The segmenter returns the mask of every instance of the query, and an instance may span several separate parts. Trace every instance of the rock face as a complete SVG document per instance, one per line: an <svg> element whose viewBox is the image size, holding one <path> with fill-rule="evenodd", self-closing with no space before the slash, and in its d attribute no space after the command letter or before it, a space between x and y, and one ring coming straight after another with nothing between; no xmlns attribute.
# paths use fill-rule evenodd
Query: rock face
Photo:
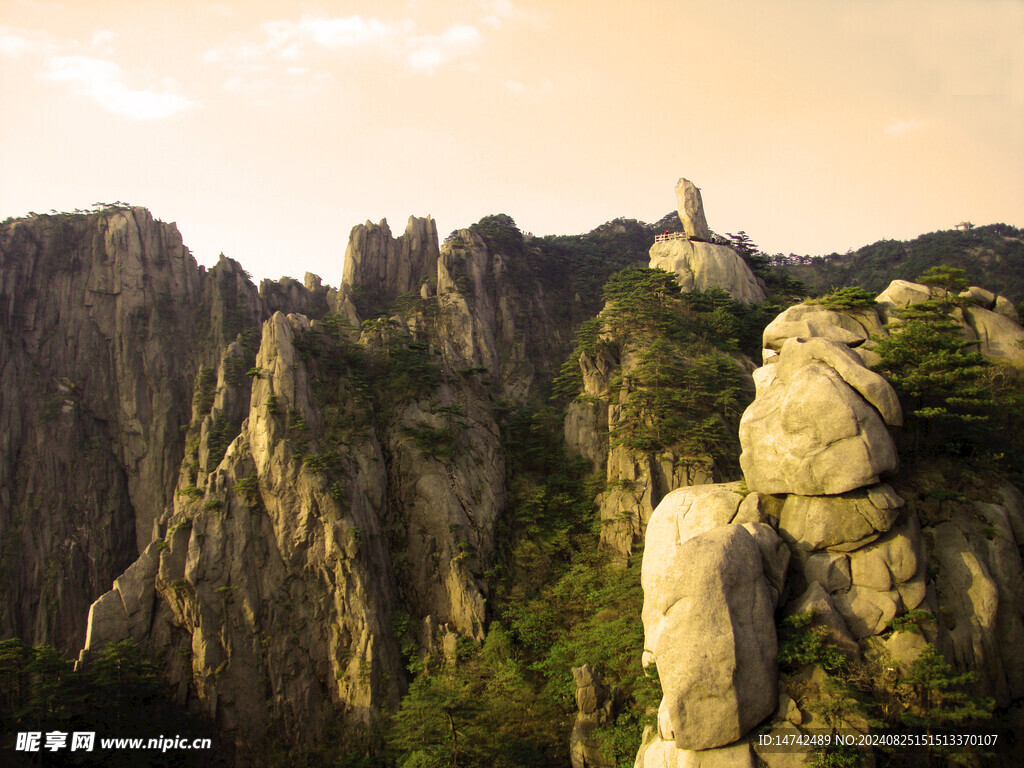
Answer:
<svg viewBox="0 0 1024 768"><path fill-rule="evenodd" d="M713 287L720 287L729 293L735 300L747 303L764 302L765 294L747 265L731 247L707 242L676 239L653 244L650 253L650 267L662 269L675 274L678 282L684 291L705 291Z"/></svg>
<svg viewBox="0 0 1024 768"><path fill-rule="evenodd" d="M614 720L623 698L621 690L617 687L610 688L603 684L600 674L589 665L571 669L576 687L575 700L578 711L570 739L570 760L573 768L612 768L613 762L601 750L599 745L592 736L594 730L599 726Z"/></svg>
<svg viewBox="0 0 1024 768"><path fill-rule="evenodd" d="M686 235L690 238L700 240L710 240L711 234L705 218L700 191L693 183L684 178L680 178L676 185L675 190L678 206L678 214Z"/></svg>
<svg viewBox="0 0 1024 768"><path fill-rule="evenodd" d="M810 496L841 493L878 482L880 476L897 468L897 451L886 426L903 422L895 392L882 377L865 368L860 357L843 344L823 338L787 339L776 362L755 372L756 399L744 414L740 424L740 438L743 449L740 460L750 488L765 493L793 493Z"/></svg>
<svg viewBox="0 0 1024 768"><path fill-rule="evenodd" d="M497 521L505 505L505 461L494 397L520 404L554 374L571 331L557 305L567 302L568 284L539 283L517 263L524 254L503 252L472 230L461 230L439 249L430 220L412 220L404 238L392 240L384 227L355 228L351 245L353 282L331 290L309 275L304 286L287 279L260 287L265 319L259 339L240 338L220 350L219 362L198 376L173 505L157 519L156 540L91 608L83 661L106 641L132 636L159 659L183 701L207 713L244 752L271 731L296 744L315 740L331 723L358 731L398 702L405 674L399 644L450 651L459 638L483 639L488 588L483 573L492 565ZM383 299L401 299L402 315L372 317Z"/></svg>
<svg viewBox="0 0 1024 768"><path fill-rule="evenodd" d="M393 238L386 219L375 225L370 222L353 227L345 254L342 282L359 294L365 307L383 308L400 296L419 290L422 282L435 271L439 254L436 224L429 216L425 218L410 217L403 235Z"/></svg>
<svg viewBox="0 0 1024 768"><path fill-rule="evenodd" d="M565 420L565 440L569 450L590 460L595 471L604 473L607 487L596 499L598 514L602 522L601 543L616 553L623 563L642 541L654 510L665 497L678 489L702 486L722 478L721 471L709 456L690 456L674 450L638 451L615 442L612 431L623 419L623 406L636 391L630 375L638 365L638 350L631 343L619 344L609 337L595 355L584 353L580 358L585 398L570 403ZM746 372L740 361L730 360L744 376ZM616 388L612 382L621 382Z"/></svg>
<svg viewBox="0 0 1024 768"><path fill-rule="evenodd" d="M5 564L0 573L0 633L69 650L83 644L87 608L149 543L154 520L171 503L182 453L193 383L199 367L216 365L220 347L260 321L257 292L236 263L224 258L209 272L197 266L174 225L155 221L146 209L122 207L86 216L42 216L5 225L0 232L0 395L0 532Z"/></svg>

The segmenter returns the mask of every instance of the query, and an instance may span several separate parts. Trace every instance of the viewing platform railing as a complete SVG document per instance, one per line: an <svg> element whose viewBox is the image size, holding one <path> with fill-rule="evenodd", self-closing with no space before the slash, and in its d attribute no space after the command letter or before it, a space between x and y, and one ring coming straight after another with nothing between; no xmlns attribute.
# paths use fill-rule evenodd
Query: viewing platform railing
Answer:
<svg viewBox="0 0 1024 768"><path fill-rule="evenodd" d="M685 232L677 231L678 232L665 233L656 235L655 241L656 243L679 239L683 239L688 240L689 238Z"/></svg>

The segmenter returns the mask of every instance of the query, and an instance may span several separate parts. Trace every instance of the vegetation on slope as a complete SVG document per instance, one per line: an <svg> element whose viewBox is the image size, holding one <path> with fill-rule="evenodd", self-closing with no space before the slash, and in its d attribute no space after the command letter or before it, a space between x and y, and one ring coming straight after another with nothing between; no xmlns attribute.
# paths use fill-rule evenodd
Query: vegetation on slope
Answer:
<svg viewBox="0 0 1024 768"><path fill-rule="evenodd" d="M965 231L947 230L924 234L910 241L882 240L849 253L810 257L804 256L774 257L773 262L782 266L789 275L808 284L819 294L835 287L859 285L876 294L882 290L894 279L909 280L931 268L943 264L964 270L971 275L972 284L982 286L1017 303L1024 302L1024 230L1004 224L991 224Z"/></svg>
<svg viewBox="0 0 1024 768"><path fill-rule="evenodd" d="M146 766L229 765L229 751L217 740L213 726L173 703L156 666L144 657L138 645L130 640L112 643L98 652L86 667L75 670L73 663L49 646L29 646L16 638L0 640L0 746L6 759L22 757L34 764L45 755L45 766L104 766L119 765ZM103 749L100 739L127 738L155 739L178 736L188 739L211 739L211 748L194 751L180 750ZM15 752L17 733L38 733L40 751ZM74 733L95 733L93 749L72 749ZM49 750L45 747L49 736L65 736L63 748Z"/></svg>
<svg viewBox="0 0 1024 768"><path fill-rule="evenodd" d="M564 763L576 710L571 667L588 663L597 667L609 683L621 686L626 700L620 715L599 733L619 765L632 765L646 712L661 697L656 681L643 675L636 652L643 642L638 560L627 568L615 567L599 548L591 500L601 479L588 476L586 463L566 458L560 443L561 414L552 408L511 408L505 418L503 439L508 451L509 507L498 536L501 552L489 577L493 619L482 647L462 639L449 660L440 653L426 659L412 651L409 666L415 677L387 732L392 758L398 766L546 766Z"/></svg>
<svg viewBox="0 0 1024 768"><path fill-rule="evenodd" d="M388 730L393 759L402 767L469 765L534 766L563 764L576 712L571 667L590 663L608 685L621 688L621 707L616 716L597 729L594 737L615 765L632 766L644 724L651 724L661 694L657 680L644 675L638 660L643 643L638 554L624 567L599 547L599 524L592 501L604 487L604 472L589 476L589 463L566 457L561 437L566 402L581 392L580 358L606 344L638 348L638 365L629 371L631 393L612 439L639 451L673 447L691 454L712 454L723 462L736 461L735 422L752 393L734 358L745 345L759 350L761 330L775 312L739 304L722 291L683 295L671 274L632 265L609 276L600 295L605 312L580 326L575 346L553 387L556 394L552 405L508 407L502 419L510 501L497 538L500 556L488 575L492 623L482 648L462 641L452 658L410 656L410 671L416 675ZM508 220L488 221L486 237L508 237Z"/></svg>
<svg viewBox="0 0 1024 768"><path fill-rule="evenodd" d="M1024 425L1024 398L1017 375L1005 366L993 363L978 352L975 343L963 338L961 324L951 315L963 302L956 294L969 284L962 270L939 265L916 277L916 281L939 288L939 297L894 312L898 322L890 322L888 336L877 340L874 349L882 359L875 368L889 380L900 399L906 421L900 434L903 460L940 455L952 455L986 465L1000 465L1017 477L1024 477L1024 444L1019 426Z"/></svg>

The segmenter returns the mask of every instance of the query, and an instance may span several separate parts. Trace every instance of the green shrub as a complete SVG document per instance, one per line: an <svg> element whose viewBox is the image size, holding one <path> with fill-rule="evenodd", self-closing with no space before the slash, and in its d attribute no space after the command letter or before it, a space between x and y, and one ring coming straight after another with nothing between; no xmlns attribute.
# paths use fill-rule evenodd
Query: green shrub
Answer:
<svg viewBox="0 0 1024 768"><path fill-rule="evenodd" d="M814 612L809 611L788 616L784 619L780 628L778 659L780 667L785 670L794 671L806 665L818 666L827 672L834 674L842 672L846 668L848 661L847 656L831 642L828 628L816 620Z"/></svg>
<svg viewBox="0 0 1024 768"><path fill-rule="evenodd" d="M859 309L873 307L876 303L873 294L857 285L835 289L820 298L807 300L806 304L819 305L826 309L838 311Z"/></svg>
<svg viewBox="0 0 1024 768"><path fill-rule="evenodd" d="M339 467L340 456L337 450L331 449L326 450L315 454L305 454L302 459L304 466L312 473L318 475L323 475Z"/></svg>
<svg viewBox="0 0 1024 768"><path fill-rule="evenodd" d="M194 485L191 485L178 491L178 495L182 496L190 500L198 500L204 496L204 492Z"/></svg>

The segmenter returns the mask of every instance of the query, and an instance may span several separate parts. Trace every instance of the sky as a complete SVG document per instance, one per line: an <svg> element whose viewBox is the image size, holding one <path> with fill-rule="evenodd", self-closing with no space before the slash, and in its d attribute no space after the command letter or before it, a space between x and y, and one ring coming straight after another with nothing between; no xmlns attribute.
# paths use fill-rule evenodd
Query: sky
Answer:
<svg viewBox="0 0 1024 768"><path fill-rule="evenodd" d="M223 251L259 278L316 273L337 286L352 225L386 218L397 235L410 215L434 217L441 237L488 214L506 213L535 235L581 233L619 216L654 221L675 208L676 179L686 176L701 188L709 227L720 234L744 231L767 253L829 254L971 222L1024 224L1024 0L633 0L426 0L322 1L2 0L0 15L0 218L120 201L147 206L158 219L175 222L199 262L210 266Z"/></svg>

